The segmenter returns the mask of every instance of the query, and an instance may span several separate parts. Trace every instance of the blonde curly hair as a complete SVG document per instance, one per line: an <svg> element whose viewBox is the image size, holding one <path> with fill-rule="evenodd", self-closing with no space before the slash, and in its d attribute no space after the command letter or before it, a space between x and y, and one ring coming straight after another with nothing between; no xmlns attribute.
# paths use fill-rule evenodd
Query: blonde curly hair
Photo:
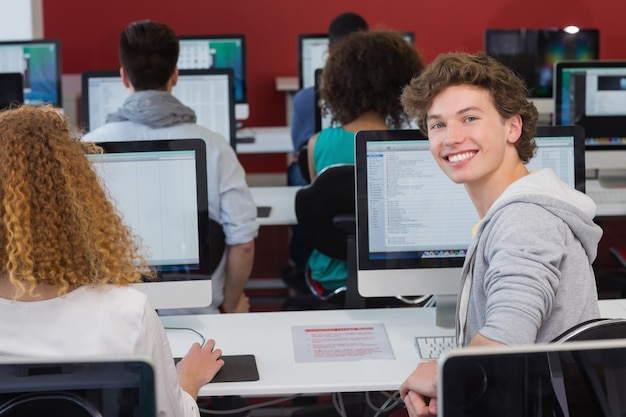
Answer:
<svg viewBox="0 0 626 417"><path fill-rule="evenodd" d="M100 151L94 144L83 143L70 133L68 121L51 106L35 107L24 106L0 112L0 248L0 279L8 279L15 291L14 298L19 298L27 293L32 297L39 285L46 284L56 287L58 297L82 285L127 285L140 280L143 274L151 275L130 229L122 223L85 154Z"/></svg>

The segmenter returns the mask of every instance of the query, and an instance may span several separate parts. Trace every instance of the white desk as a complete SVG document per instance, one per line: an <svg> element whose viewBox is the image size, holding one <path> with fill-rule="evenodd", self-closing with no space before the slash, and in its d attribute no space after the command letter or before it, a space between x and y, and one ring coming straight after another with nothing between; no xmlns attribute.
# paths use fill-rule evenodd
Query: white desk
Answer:
<svg viewBox="0 0 626 417"><path fill-rule="evenodd" d="M255 354L260 380L251 382L209 383L200 390L200 396L223 395L244 395L257 396L283 394L373 391L384 390L396 390L415 367L419 359L412 339L418 334L441 335L453 335L453 329L436 328L434 324L434 308L400 308L394 309L330 310L187 316L170 316L161 318L165 327L191 327L201 332L205 337L214 339L224 355L243 354ZM295 325L324 325L367 324L383 323L395 356L395 360L377 360L337 362L295 363L291 329ZM188 350L191 336L181 337L179 332L169 333L174 356L180 356Z"/></svg>
<svg viewBox="0 0 626 417"><path fill-rule="evenodd" d="M255 137L254 142L250 143L236 143L237 153L245 154L256 153L289 153L293 152L293 147L290 130L289 126L281 126L279 127L257 127L243 128L237 132L237 137Z"/></svg>
<svg viewBox="0 0 626 417"><path fill-rule="evenodd" d="M626 202L616 202L614 203L597 203L597 216L626 216ZM585 184L587 193L593 192L595 190L602 190L603 187L598 180L591 179L587 179Z"/></svg>
<svg viewBox="0 0 626 417"><path fill-rule="evenodd" d="M419 359L414 343L414 336L454 335L453 329L438 328L434 324L435 308L392 308L386 309L297 311L262 313L181 316L166 316L160 317L165 327L190 327L202 333L205 338L214 338L224 355L255 354L260 380L251 382L209 383L200 390L200 396L227 395L239 395L258 396L284 394L374 391L395 391L417 365ZM291 329L295 325L330 325L367 324L383 323L396 359L357 361L305 363L295 363ZM174 356L180 356L186 353L191 343L200 339L191 332L171 330L168 334ZM606 317L626 317L626 300L602 300L600 304L601 316Z"/></svg>
<svg viewBox="0 0 626 417"><path fill-rule="evenodd" d="M257 219L260 225L290 225L297 224L295 209L295 194L302 187L298 186L277 186L273 187L251 187L250 189L253 198L257 206L268 206L272 207L269 217L264 218L260 217Z"/></svg>

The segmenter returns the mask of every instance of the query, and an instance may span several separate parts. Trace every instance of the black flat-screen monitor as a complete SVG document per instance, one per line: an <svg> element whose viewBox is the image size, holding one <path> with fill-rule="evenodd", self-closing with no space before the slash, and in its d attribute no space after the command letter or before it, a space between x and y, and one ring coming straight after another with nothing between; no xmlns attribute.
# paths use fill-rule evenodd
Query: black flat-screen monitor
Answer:
<svg viewBox="0 0 626 417"><path fill-rule="evenodd" d="M603 340L573 341L565 343L549 343L508 347L485 347L453 350L441 357L438 362L438 415L449 417L469 417L496 416L519 417L558 416L579 417L626 416L626 402L624 398L624 387L626 383L626 345L623 340Z"/></svg>
<svg viewBox="0 0 626 417"><path fill-rule="evenodd" d="M175 139L171 140L145 140L97 143L104 149L104 154L89 154L88 156L124 222L140 240L139 244L146 250L148 264L156 270L159 278L155 281L147 281L133 285L147 294L154 308L161 309L207 307L212 302L208 241L209 231L206 150L205 142L201 139Z"/></svg>
<svg viewBox="0 0 626 417"><path fill-rule="evenodd" d="M232 68L234 76L234 86L235 116L236 120L246 120L249 116L246 69L246 39L244 34L237 34L225 35L180 35L180 51L177 65L179 69L191 69Z"/></svg>
<svg viewBox="0 0 626 417"><path fill-rule="evenodd" d="M626 173L626 61L607 61L598 60L585 62L565 61L556 63L554 67L555 77L555 103L554 124L578 124L584 128L586 139L586 166L589 172L595 172L602 177L613 176L622 183Z"/></svg>
<svg viewBox="0 0 626 417"><path fill-rule="evenodd" d="M484 50L489 54L514 70L524 79L533 97L540 98L550 98L553 94L553 67L555 62L566 60L587 60L599 58L599 29L580 29L574 33L558 28L545 28L541 29L523 28L513 29L486 29L484 39Z"/></svg>
<svg viewBox="0 0 626 417"><path fill-rule="evenodd" d="M23 82L23 75L18 72L16 73L0 73L0 110L8 107L12 105L21 104L24 102Z"/></svg>
<svg viewBox="0 0 626 417"><path fill-rule="evenodd" d="M357 131L355 168L356 172L357 277L359 294L366 297L412 296L430 294L438 295L438 319L440 323L446 322L444 316L453 318L454 301L448 311L439 311L440 301L450 295L455 302L459 288L462 266L471 241L471 230L480 219L463 185L452 182L439 167L430 152L428 141L419 130ZM538 148L536 154L527 165L529 171L550 166L564 182L584 193L585 184L584 133L580 126L539 126L535 138Z"/></svg>
<svg viewBox="0 0 626 417"><path fill-rule="evenodd" d="M56 39L44 39L40 40L8 41L0 41L0 73L14 73L19 71L23 76L24 103L30 105L52 104L56 107L62 107L62 81L61 62L60 41Z"/></svg>
<svg viewBox="0 0 626 417"><path fill-rule="evenodd" d="M203 70L180 70L177 84L172 88L172 94L185 105L193 109L196 115L196 123L222 135L236 150L236 124L234 116L234 107L232 83L233 79L232 69L205 69ZM104 71L87 71L82 73L82 121L86 130L94 130L105 124L107 115L116 111L131 94L131 91L124 86L118 70L106 70Z"/></svg>
<svg viewBox="0 0 626 417"><path fill-rule="evenodd" d="M315 82L315 70L323 67L327 58L329 41L328 34L324 33L317 33L315 34L302 34L298 35L298 56L299 84L300 88L305 88L314 86ZM413 32L406 31L402 33L406 40L413 45L415 42L415 36Z"/></svg>

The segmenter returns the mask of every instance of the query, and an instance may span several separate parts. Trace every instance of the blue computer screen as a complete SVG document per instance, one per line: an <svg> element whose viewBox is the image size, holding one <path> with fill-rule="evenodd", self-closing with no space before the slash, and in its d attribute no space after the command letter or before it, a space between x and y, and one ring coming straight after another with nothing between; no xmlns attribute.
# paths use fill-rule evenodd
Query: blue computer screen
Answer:
<svg viewBox="0 0 626 417"><path fill-rule="evenodd" d="M51 104L58 107L62 106L60 48L59 40L43 40L21 41L0 42L0 73L19 72L24 75L24 103L32 105Z"/></svg>

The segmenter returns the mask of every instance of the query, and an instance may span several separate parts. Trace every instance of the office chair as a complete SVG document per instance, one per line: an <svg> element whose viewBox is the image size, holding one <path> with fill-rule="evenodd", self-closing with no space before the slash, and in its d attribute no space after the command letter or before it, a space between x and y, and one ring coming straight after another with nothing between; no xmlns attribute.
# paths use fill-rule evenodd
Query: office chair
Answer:
<svg viewBox="0 0 626 417"><path fill-rule="evenodd" d="M298 159L297 161L299 169L303 178L307 184L311 183L308 161L308 146L304 145L298 152Z"/></svg>
<svg viewBox="0 0 626 417"><path fill-rule="evenodd" d="M319 282L312 279L308 270L304 276L311 291L320 301L325 302L335 299L340 307L357 308L364 307L364 301L358 294L356 283L356 238L354 164L336 164L323 169L310 185L298 191L295 198L295 210L298 223L304 235L314 248L327 256L346 261L348 266L348 279L346 285L334 291L325 291ZM343 301L340 296L346 296Z"/></svg>
<svg viewBox="0 0 626 417"><path fill-rule="evenodd" d="M70 417L102 417L100 411L92 404L86 400L74 394L66 392L45 392L43 393L33 393L23 394L8 401L0 406L0 417L7 417L35 416L47 417L59 416Z"/></svg>
<svg viewBox="0 0 626 417"><path fill-rule="evenodd" d="M616 339L626 339L626 319L620 318L613 319L611 318L600 318L590 320L577 324L552 340L553 343L561 343L571 341L586 341L593 340Z"/></svg>

